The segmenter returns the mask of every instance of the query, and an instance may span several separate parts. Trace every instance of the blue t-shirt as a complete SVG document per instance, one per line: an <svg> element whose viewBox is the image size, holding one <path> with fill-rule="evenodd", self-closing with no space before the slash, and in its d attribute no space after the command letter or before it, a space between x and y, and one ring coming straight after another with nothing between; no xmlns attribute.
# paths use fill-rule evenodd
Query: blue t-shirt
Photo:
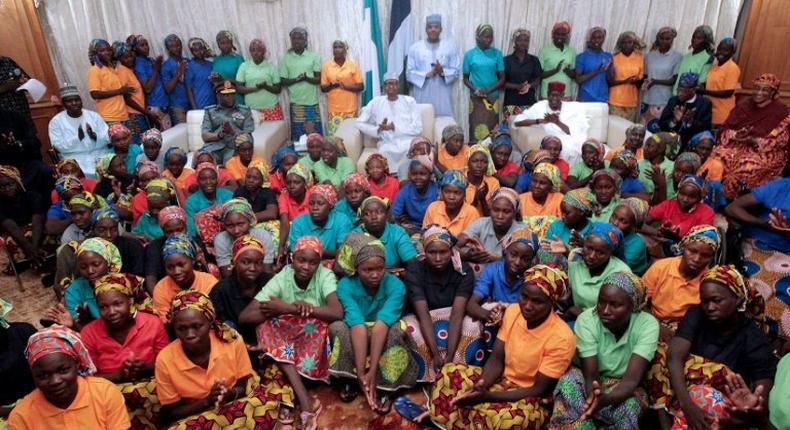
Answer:
<svg viewBox="0 0 790 430"><path fill-rule="evenodd" d="M169 98L164 89L163 82L160 76L156 81L150 93L145 93L145 101L148 106L162 109L166 109L169 105ZM135 58L134 71L138 79L142 82L148 81L153 74L153 60L145 57L138 56Z"/></svg>
<svg viewBox="0 0 790 430"><path fill-rule="evenodd" d="M584 102L608 102L609 88L607 80L607 72L602 72L591 78L579 86L577 101ZM612 54L604 51L594 52L588 49L577 56L576 63L576 74L587 74L600 68L603 63L607 62L611 62L613 58Z"/></svg>
<svg viewBox="0 0 790 430"><path fill-rule="evenodd" d="M190 58L185 73L185 83L191 90L196 105L193 109L203 109L207 106L217 104L215 91L209 77L212 72L213 64L210 60L204 60L202 63Z"/></svg>
<svg viewBox="0 0 790 430"><path fill-rule="evenodd" d="M530 191L530 187L533 174L533 172L523 172L518 175L514 188L519 194Z"/></svg>
<svg viewBox="0 0 790 430"><path fill-rule="evenodd" d="M484 89L489 87L498 81L498 77L497 72L504 72L504 59L502 53L498 49L489 47L488 49L482 50L477 46L465 53L463 60L463 74L469 74L472 85L476 88ZM492 97L498 97L499 90L487 94Z"/></svg>
<svg viewBox="0 0 790 430"><path fill-rule="evenodd" d="M71 215L70 211L67 211L62 200L58 200L58 201L52 204L48 210L46 216L47 219L66 220L71 220Z"/></svg>
<svg viewBox="0 0 790 430"><path fill-rule="evenodd" d="M187 96L185 83L180 80L169 94L169 106L188 110L190 108ZM166 60L162 65L160 72L160 79L163 85L171 80L177 73L178 67L178 62L172 57Z"/></svg>
<svg viewBox="0 0 790 430"><path fill-rule="evenodd" d="M620 193L641 193L645 192L644 185L640 182L638 178L630 177L630 176L623 179L622 184L620 189Z"/></svg>
<svg viewBox="0 0 790 430"><path fill-rule="evenodd" d="M392 214L395 219L405 214L409 223L417 225L422 225L426 210L431 203L438 200L439 190L437 184L433 181L428 183L424 194L420 195L412 183L408 182L399 191L392 205Z"/></svg>
<svg viewBox="0 0 790 430"><path fill-rule="evenodd" d="M760 213L759 218L767 220L773 208L779 209L786 217L790 218L790 178L781 178L769 182L753 190L752 194L756 200L764 206L764 211ZM790 252L790 235L778 233L770 230L754 226L747 225L745 231L747 236L756 240L758 246L774 250L785 253Z"/></svg>
<svg viewBox="0 0 790 430"><path fill-rule="evenodd" d="M493 302L514 303L518 302L523 284L523 280L519 277L513 285L508 284L505 271L505 264L504 260L500 260L486 265L476 282L473 294L482 298L482 302Z"/></svg>

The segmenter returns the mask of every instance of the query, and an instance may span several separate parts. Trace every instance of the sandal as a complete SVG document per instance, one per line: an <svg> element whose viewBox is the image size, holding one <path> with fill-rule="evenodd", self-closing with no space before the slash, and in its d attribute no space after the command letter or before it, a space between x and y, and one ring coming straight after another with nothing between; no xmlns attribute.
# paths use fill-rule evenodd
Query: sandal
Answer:
<svg viewBox="0 0 790 430"><path fill-rule="evenodd" d="M295 421L292 415L292 410L289 408L281 407L279 411L278 419L273 429L276 430L295 430L296 428L294 424Z"/></svg>
<svg viewBox="0 0 790 430"><path fill-rule="evenodd" d="M359 387L354 383L345 383L339 395L340 399L345 403L349 403L353 401L359 394Z"/></svg>
<svg viewBox="0 0 790 430"><path fill-rule="evenodd" d="M428 411L423 407L405 396L401 396L396 398L393 404L396 411L403 418L415 423L419 423L428 417Z"/></svg>
<svg viewBox="0 0 790 430"><path fill-rule="evenodd" d="M379 415L385 415L389 414L392 408L393 403L390 397L386 394L381 394L379 398L379 402L378 406L374 411Z"/></svg>
<svg viewBox="0 0 790 430"><path fill-rule="evenodd" d="M316 397L314 400L317 405L314 411L303 411L300 413L300 417L302 429L307 430L316 430L317 426L318 418L322 411L323 406L319 400Z"/></svg>

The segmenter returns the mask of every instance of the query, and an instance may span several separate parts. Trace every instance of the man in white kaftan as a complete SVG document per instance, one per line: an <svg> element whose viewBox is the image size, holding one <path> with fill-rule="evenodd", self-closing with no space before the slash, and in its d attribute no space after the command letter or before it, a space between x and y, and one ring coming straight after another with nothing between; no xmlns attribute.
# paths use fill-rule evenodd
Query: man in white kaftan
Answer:
<svg viewBox="0 0 790 430"><path fill-rule="evenodd" d="M558 81L548 83L548 99L537 102L524 112L516 116L513 121L514 126L529 126L542 127L546 134L558 137L562 143L562 149L561 158L572 165L581 159L581 146L587 138L587 133L590 126L590 121L581 106L573 102L563 102L564 90L564 84Z"/></svg>
<svg viewBox="0 0 790 430"><path fill-rule="evenodd" d="M60 89L62 103L65 110L55 115L49 123L48 130L51 145L60 155L62 159L75 159L85 175L91 177L95 176L96 159L112 151L109 147L108 126L102 117L97 113L83 108L81 98L76 87L72 86L65 86Z"/></svg>
<svg viewBox="0 0 790 430"><path fill-rule="evenodd" d="M442 28L440 15L431 15L426 18L426 29L427 39L421 40L413 44L408 51L406 77L412 85L412 95L418 103L433 104L436 116L453 116L452 86L459 76L460 61L456 45L450 39L440 39Z"/></svg>
<svg viewBox="0 0 790 430"><path fill-rule="evenodd" d="M412 139L421 134L423 128L420 111L413 97L398 94L398 76L394 74L385 74L383 83L385 95L379 96L371 100L362 110L356 121L357 128L367 136L377 139L377 149L388 161L390 173L396 174L401 164L408 161L407 154Z"/></svg>

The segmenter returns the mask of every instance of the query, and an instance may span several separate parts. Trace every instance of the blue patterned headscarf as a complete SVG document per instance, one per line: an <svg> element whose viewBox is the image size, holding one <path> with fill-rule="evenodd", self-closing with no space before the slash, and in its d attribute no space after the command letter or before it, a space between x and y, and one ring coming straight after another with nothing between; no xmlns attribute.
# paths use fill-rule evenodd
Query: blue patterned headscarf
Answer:
<svg viewBox="0 0 790 430"><path fill-rule="evenodd" d="M112 208L108 207L104 207L93 211L91 218L92 225L94 225L99 221L103 219L108 219L106 218L112 219L116 222L120 222L120 217L118 213Z"/></svg>
<svg viewBox="0 0 790 430"><path fill-rule="evenodd" d="M176 41L181 41L181 40L178 35L174 34L170 34L165 37L164 41L164 45L166 49L169 49L170 44L175 42ZM183 43L182 46L183 48Z"/></svg>
<svg viewBox="0 0 790 430"><path fill-rule="evenodd" d="M97 52L98 47L104 45L108 45L109 47L109 42L103 39L97 38L92 40L89 44L88 51L88 55L90 64L95 65L99 67L106 66L106 64L103 64L100 59Z"/></svg>
<svg viewBox="0 0 790 430"><path fill-rule="evenodd" d="M288 155L292 155L298 158L298 154L294 149L289 146L280 147L273 155L271 159L272 167L275 171L279 169L280 165L284 158Z"/></svg>
<svg viewBox="0 0 790 430"><path fill-rule="evenodd" d="M619 247L619 246L623 239L623 234L621 230L613 225L606 222L597 221L592 223L591 224L587 236L595 236L603 239L613 252Z"/></svg>
<svg viewBox="0 0 790 430"><path fill-rule="evenodd" d="M448 185L452 185L457 187L463 190L465 190L467 186L467 180L465 176L461 171L457 170L447 170L442 177L439 183L441 189Z"/></svg>
<svg viewBox="0 0 790 430"><path fill-rule="evenodd" d="M691 72L686 72L681 75L678 79L678 87L689 88L693 88L698 86L699 80L699 74Z"/></svg>
<svg viewBox="0 0 790 430"><path fill-rule="evenodd" d="M187 236L183 234L177 234L167 238L164 244L162 252L162 260L164 261L170 256L178 254L185 255L193 259L195 258L195 251L191 242Z"/></svg>
<svg viewBox="0 0 790 430"><path fill-rule="evenodd" d="M703 140L709 140L715 142L715 138L711 132L707 130L701 132L694 135L689 141L688 145L690 149L695 149L699 143Z"/></svg>
<svg viewBox="0 0 790 430"><path fill-rule="evenodd" d="M687 174L679 181L678 185L678 189L686 185L690 185L697 189L700 193L700 197L703 198L706 196L707 181L700 176Z"/></svg>

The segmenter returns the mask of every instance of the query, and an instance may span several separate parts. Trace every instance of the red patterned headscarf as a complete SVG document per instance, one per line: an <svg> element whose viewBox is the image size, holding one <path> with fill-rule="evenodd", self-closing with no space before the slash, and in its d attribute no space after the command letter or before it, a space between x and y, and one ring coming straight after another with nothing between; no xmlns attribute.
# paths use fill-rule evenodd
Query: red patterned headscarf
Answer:
<svg viewBox="0 0 790 430"><path fill-rule="evenodd" d="M563 270L556 266L550 265L539 264L532 267L525 272L523 276L523 280L524 284L532 284L538 287L541 291L545 293L555 305L561 300L567 297L569 291L568 286L569 279L567 275Z"/></svg>
<svg viewBox="0 0 790 430"><path fill-rule="evenodd" d="M758 291L752 285L747 278L742 275L733 265L717 265L707 270L702 276L701 283L708 281L722 285L729 289L739 300L738 311L744 313L749 318L755 321L763 330L767 329L765 321L765 301Z"/></svg>
<svg viewBox="0 0 790 430"><path fill-rule="evenodd" d="M121 123L116 123L109 126L108 133L109 137L111 140L117 136L123 134L130 135L131 133L129 129L125 125Z"/></svg>
<svg viewBox="0 0 790 430"><path fill-rule="evenodd" d="M57 353L64 354L74 359L77 363L79 367L79 373L83 376L88 376L96 373L96 368L89 354L78 333L66 327L58 325L54 325L35 333L29 339L24 353L31 368L36 361L46 356Z"/></svg>
<svg viewBox="0 0 790 430"><path fill-rule="evenodd" d="M334 207L337 201L337 193L334 186L330 184L320 184L313 187L310 191L311 194L316 194L320 196L326 200L329 205Z"/></svg>
<svg viewBox="0 0 790 430"><path fill-rule="evenodd" d="M265 248L262 242L255 237L251 235L244 235L234 241L232 248L232 262L236 263L235 262L238 257L244 252L250 250L254 250L259 251L263 256L265 253Z"/></svg>
<svg viewBox="0 0 790 430"><path fill-rule="evenodd" d="M295 241L293 249L294 254L298 252L303 250L308 249L316 251L319 255L323 255L323 246L319 238L315 236L304 236Z"/></svg>
<svg viewBox="0 0 790 430"><path fill-rule="evenodd" d="M167 320L168 324L172 324L177 314L181 311L189 309L201 312L202 314L210 324L212 329L217 337L222 341L229 343L233 341L238 337L238 333L228 325L217 320L214 307L209 297L201 292L192 290L186 290L177 294L175 298L172 300L170 310L167 315Z"/></svg>
<svg viewBox="0 0 790 430"><path fill-rule="evenodd" d="M175 220L183 221L186 225L187 217L185 211L181 207L177 206L168 206L159 211L158 217L158 224L162 227L170 221Z"/></svg>
<svg viewBox="0 0 790 430"><path fill-rule="evenodd" d="M348 176L342 181L343 190L352 185L356 185L360 187L369 193L370 191L370 184L366 177L362 173L356 172Z"/></svg>
<svg viewBox="0 0 790 430"><path fill-rule="evenodd" d="M94 295L97 296L101 293L111 291L117 291L125 295L133 300L132 311L138 310L146 313L157 314L154 310L152 300L144 286L144 279L135 275L127 273L110 273L96 280L94 287Z"/></svg>

